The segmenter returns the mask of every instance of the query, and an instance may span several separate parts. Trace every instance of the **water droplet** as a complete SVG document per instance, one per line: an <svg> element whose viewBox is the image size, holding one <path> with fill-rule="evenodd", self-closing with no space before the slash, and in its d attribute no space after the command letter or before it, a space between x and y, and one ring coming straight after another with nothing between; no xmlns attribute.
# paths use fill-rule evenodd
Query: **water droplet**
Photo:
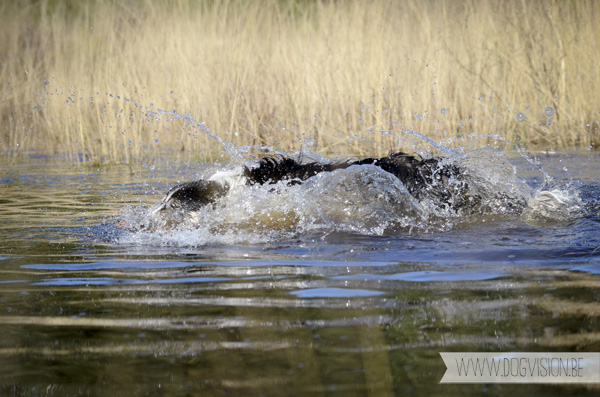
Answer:
<svg viewBox="0 0 600 397"><path fill-rule="evenodd" d="M448 109L446 108L442 108L441 110L441 114L445 115L446 114L448 113Z"/></svg>
<svg viewBox="0 0 600 397"><path fill-rule="evenodd" d="M421 113L417 113L416 116L417 120L422 121L423 119L423 115Z"/></svg>
<svg viewBox="0 0 600 397"><path fill-rule="evenodd" d="M158 145L159 141L158 139L154 139L153 141L156 145L157 143Z"/></svg>
<svg viewBox="0 0 600 397"><path fill-rule="evenodd" d="M483 99L482 96L479 96L478 99L480 101Z"/></svg>
<svg viewBox="0 0 600 397"><path fill-rule="evenodd" d="M547 117L551 117L553 116L555 111L553 107L549 106L545 108L545 111L544 111Z"/></svg>
<svg viewBox="0 0 600 397"><path fill-rule="evenodd" d="M517 121L521 122L525 121L526 117L524 113L520 112L516 115Z"/></svg>
<svg viewBox="0 0 600 397"><path fill-rule="evenodd" d="M546 120L546 126L550 126L552 122L553 118L552 120L552 117L548 117Z"/></svg>

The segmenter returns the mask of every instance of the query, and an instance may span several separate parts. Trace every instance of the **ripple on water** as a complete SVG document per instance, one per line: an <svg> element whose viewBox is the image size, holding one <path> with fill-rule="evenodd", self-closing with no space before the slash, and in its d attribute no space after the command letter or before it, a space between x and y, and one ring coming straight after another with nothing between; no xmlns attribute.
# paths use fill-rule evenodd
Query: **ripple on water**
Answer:
<svg viewBox="0 0 600 397"><path fill-rule="evenodd" d="M416 282L428 282L437 281L441 282L458 281L476 281L489 280L503 277L507 274L488 271L417 271L412 272L389 274L356 274L352 275L335 277L336 279L355 280L392 280Z"/></svg>
<svg viewBox="0 0 600 397"><path fill-rule="evenodd" d="M573 267L568 270L575 271L584 272L596 275L600 275L600 264L596 264L592 265L585 265Z"/></svg>
<svg viewBox="0 0 600 397"><path fill-rule="evenodd" d="M366 297L383 295L384 291L378 291L363 289L335 288L323 287L325 288L310 288L289 292L292 294L301 298L345 298Z"/></svg>

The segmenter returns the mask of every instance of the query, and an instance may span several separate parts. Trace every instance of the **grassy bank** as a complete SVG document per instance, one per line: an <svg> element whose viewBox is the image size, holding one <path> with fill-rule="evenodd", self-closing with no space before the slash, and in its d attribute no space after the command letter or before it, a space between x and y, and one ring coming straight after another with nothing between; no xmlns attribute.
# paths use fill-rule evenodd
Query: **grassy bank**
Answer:
<svg viewBox="0 0 600 397"><path fill-rule="evenodd" d="M600 143L600 68L595 66L600 56L600 5L597 1L474 1L470 2L420 1L255 1L75 1L4 1L0 7L0 150L7 156L34 149L42 153L65 153L71 159L86 158L98 161L127 161L150 158L169 151L183 158L215 159L222 151L221 145L210 138L194 120L201 121L223 140L239 145L271 145L283 150L297 150L302 144L313 143L313 152L332 154L381 154L400 148L415 149L415 138L402 130L411 129L450 146L487 145L496 138L474 138L470 135L496 135L529 147L557 148L592 147ZM158 110L176 110L176 115Z"/></svg>

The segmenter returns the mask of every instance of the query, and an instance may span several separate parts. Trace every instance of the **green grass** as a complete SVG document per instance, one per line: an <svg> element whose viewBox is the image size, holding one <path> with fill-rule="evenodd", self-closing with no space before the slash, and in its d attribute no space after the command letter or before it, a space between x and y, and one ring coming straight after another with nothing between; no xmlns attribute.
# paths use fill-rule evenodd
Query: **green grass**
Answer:
<svg viewBox="0 0 600 397"><path fill-rule="evenodd" d="M64 154L70 160L87 159L98 162L127 162L167 155L187 159L213 160L227 152L194 122L158 110L172 110L204 123L216 136L235 145L273 146L281 150L296 150L308 144L315 153L351 155L384 154L391 150L423 150L427 145L403 130L413 130L447 146L467 148L501 144L504 139L532 149L595 148L599 143L600 48L600 3L596 1L374 1L283 1L187 0L65 1L4 1L0 6L0 151L7 157L23 153Z"/></svg>

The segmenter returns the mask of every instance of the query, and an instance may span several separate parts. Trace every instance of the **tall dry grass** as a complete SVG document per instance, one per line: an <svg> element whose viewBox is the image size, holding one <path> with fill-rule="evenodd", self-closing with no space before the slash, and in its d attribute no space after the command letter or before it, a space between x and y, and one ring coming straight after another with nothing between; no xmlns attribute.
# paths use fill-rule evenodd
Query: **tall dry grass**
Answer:
<svg viewBox="0 0 600 397"><path fill-rule="evenodd" d="M218 137L235 145L270 145L282 150L294 150L309 143L315 153L382 154L390 150L417 148L419 140L404 130L412 130L450 146L486 145L504 139L530 147L559 148L592 147L598 143L600 76L600 3L596 1L375 1L347 0L333 1L139 0L117 1L28 1L5 2L0 5L0 147L7 156L33 150L43 153L63 153L72 159L91 159L97 161L126 161L147 159L168 153L184 158L213 159L223 152L221 145L208 137L194 120L202 121ZM177 114L162 113L158 110L175 110Z"/></svg>

